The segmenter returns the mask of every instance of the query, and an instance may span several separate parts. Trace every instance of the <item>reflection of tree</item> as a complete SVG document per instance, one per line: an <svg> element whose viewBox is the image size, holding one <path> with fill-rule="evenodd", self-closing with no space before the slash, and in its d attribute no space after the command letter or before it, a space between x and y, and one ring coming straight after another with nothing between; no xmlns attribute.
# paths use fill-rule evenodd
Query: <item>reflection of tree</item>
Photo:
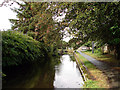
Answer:
<svg viewBox="0 0 120 90"><path fill-rule="evenodd" d="M34 87L37 88L53 88L54 77L55 75L54 64L53 66L52 61L48 61L45 65L44 68L41 69L41 74L37 83ZM42 81L42 82L41 83L41 81Z"/></svg>
<svg viewBox="0 0 120 90"><path fill-rule="evenodd" d="M38 63L33 63L30 65L28 65L16 67L11 68L10 70L8 69L6 69L10 71L9 72L7 71L8 73L6 74L10 77L5 77L3 80L3 88L8 88L6 87L11 88L53 88L53 85L55 73L54 65L58 63L58 59L54 58L51 59L53 60L50 60L44 64L42 65Z"/></svg>

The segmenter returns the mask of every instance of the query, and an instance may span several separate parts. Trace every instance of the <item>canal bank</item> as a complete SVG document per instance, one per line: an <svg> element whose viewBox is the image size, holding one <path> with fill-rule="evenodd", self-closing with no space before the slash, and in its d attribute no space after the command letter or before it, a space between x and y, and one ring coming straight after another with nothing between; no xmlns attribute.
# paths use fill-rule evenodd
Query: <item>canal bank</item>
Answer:
<svg viewBox="0 0 120 90"><path fill-rule="evenodd" d="M78 50L79 53L94 65L100 70L101 70L103 74L107 77L107 80L110 86L110 88L118 90L119 89L120 90L120 76L119 78L120 72L118 71L113 69L112 65L110 65L106 63L99 61L95 59L90 56L83 53L79 51ZM114 63L113 62L113 64L114 64Z"/></svg>
<svg viewBox="0 0 120 90"><path fill-rule="evenodd" d="M79 67L83 73L82 75L84 79L84 83L85 81L83 88L110 88L109 84L108 83L107 77L102 73L103 72L98 69L90 62L82 56L77 52L76 53L75 51L74 56Z"/></svg>

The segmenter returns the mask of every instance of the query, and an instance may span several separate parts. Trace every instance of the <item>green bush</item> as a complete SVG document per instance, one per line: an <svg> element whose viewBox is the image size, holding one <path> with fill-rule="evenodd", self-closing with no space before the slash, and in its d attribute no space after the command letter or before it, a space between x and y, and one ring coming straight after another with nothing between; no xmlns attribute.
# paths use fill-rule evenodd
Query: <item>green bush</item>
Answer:
<svg viewBox="0 0 120 90"><path fill-rule="evenodd" d="M30 62L39 60L40 62L42 61L41 57L44 57L45 53L45 49L42 47L45 46L41 43L33 39L33 38L26 35L22 33L15 31L2 31L2 63L3 67L6 66L17 65Z"/></svg>
<svg viewBox="0 0 120 90"><path fill-rule="evenodd" d="M102 53L101 48L97 48L94 52L95 53Z"/></svg>

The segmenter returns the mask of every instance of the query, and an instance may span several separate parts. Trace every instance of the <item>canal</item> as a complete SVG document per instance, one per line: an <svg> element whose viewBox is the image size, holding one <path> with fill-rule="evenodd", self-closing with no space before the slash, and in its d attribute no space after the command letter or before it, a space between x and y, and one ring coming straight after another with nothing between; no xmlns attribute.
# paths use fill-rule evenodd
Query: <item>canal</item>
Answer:
<svg viewBox="0 0 120 90"><path fill-rule="evenodd" d="M8 73L8 71L6 72L7 76L3 78L3 88L81 88L83 86L84 82L80 72L76 63L76 61L74 61L71 57L73 56L67 55L63 55L59 58L53 58L53 59L48 61L44 64L40 65L39 63L33 63L32 65L28 65L20 67L18 67L15 69L10 69Z"/></svg>

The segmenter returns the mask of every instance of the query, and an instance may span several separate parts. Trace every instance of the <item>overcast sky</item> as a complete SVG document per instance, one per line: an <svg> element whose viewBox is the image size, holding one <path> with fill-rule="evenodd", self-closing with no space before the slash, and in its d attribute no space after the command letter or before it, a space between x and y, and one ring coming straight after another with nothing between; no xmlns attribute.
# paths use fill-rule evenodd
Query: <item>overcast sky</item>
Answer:
<svg viewBox="0 0 120 90"><path fill-rule="evenodd" d="M0 7L0 30L6 29L4 30L6 30L11 28L11 24L9 20L10 19L15 19L16 17L16 13L11 10L10 8L14 8L14 7L18 8L19 6L18 5L14 3L12 6L6 6L8 7L4 6ZM0 5L1 3L5 0L0 0ZM11 3L14 1L9 2Z"/></svg>

